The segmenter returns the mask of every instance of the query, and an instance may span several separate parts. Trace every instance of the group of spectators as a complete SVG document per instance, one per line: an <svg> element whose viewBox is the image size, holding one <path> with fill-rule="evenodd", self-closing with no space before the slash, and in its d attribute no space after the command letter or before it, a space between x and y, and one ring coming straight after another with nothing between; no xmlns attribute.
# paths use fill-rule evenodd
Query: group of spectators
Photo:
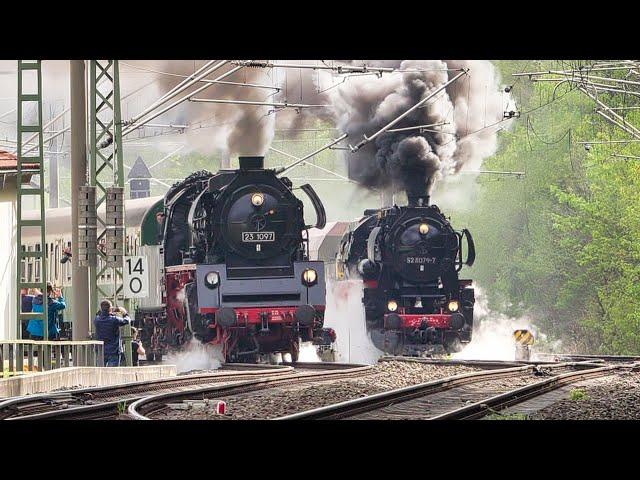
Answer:
<svg viewBox="0 0 640 480"><path fill-rule="evenodd" d="M59 312L66 308L66 304L59 288L54 288L50 282L47 282L47 298L48 312L47 319L49 340L58 340L60 332L60 326L58 320L59 316ZM44 297L43 292L39 289L35 288L28 291L22 298L22 312L44 313ZM31 339L36 340L44 340L44 332L43 319L33 318L28 321L27 328Z"/></svg>
<svg viewBox="0 0 640 480"><path fill-rule="evenodd" d="M110 301L102 300L100 310L94 320L94 339L104 342L104 365L108 367L115 367L125 364L124 357L124 350L121 345L120 334L120 327L129 324L131 320L126 310L121 307L113 307ZM47 297L48 313L47 317L48 331L48 340L59 340L60 328L58 321L59 312L66 308L66 304L59 288L54 288L51 283L47 281ZM22 312L44 313L44 294L38 289L30 289L22 298ZM31 339L39 341L44 339L43 319L33 318L28 321L27 328ZM137 329L131 326L132 336L132 354L133 366L139 366L139 355L145 355L145 349L137 338Z"/></svg>

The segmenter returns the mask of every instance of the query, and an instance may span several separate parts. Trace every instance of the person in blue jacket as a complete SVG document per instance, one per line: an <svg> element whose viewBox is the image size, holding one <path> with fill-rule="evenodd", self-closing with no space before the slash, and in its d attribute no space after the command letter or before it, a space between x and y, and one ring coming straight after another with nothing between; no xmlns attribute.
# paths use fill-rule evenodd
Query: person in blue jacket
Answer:
<svg viewBox="0 0 640 480"><path fill-rule="evenodd" d="M119 366L120 354L120 334L119 327L130 323L130 318L126 310L122 309L123 317L119 318L113 314L112 305L109 300L103 300L100 305L100 311L96 316L94 320L94 339L104 342L104 363L106 367L115 367Z"/></svg>
<svg viewBox="0 0 640 480"><path fill-rule="evenodd" d="M48 334L49 340L55 340L60 330L57 321L58 312L66 308L66 304L63 296L59 295L55 298L56 293L51 283L47 281L48 323ZM43 340L44 334L42 320L36 318L30 320L27 326L27 330L30 334L32 340ZM39 292L33 299L32 304L32 312L36 313L40 313L44 312L43 297L43 293Z"/></svg>

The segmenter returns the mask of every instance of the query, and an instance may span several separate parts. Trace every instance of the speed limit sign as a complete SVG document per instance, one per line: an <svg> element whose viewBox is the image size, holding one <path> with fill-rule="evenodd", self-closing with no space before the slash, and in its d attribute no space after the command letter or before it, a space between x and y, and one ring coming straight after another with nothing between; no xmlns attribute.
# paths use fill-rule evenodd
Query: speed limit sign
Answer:
<svg viewBox="0 0 640 480"><path fill-rule="evenodd" d="M125 298L146 298L149 294L149 281L147 257L141 256L126 256L124 264L124 294Z"/></svg>

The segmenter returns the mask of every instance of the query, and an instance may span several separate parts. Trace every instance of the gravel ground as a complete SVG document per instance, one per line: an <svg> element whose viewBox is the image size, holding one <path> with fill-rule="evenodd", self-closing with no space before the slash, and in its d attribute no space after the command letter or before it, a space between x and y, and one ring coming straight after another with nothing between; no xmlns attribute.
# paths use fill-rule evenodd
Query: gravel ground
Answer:
<svg viewBox="0 0 640 480"><path fill-rule="evenodd" d="M529 416L529 419L538 420L640 420L640 372L626 372L615 375L595 379L582 386L577 384L573 390L581 389L587 396L574 394L574 397L582 397L574 400L568 398L564 399L540 410Z"/></svg>
<svg viewBox="0 0 640 480"><path fill-rule="evenodd" d="M389 390L426 382L436 379L481 370L477 368L457 365L448 366L391 361L378 363L374 367L373 372L358 378L326 381L312 385L296 385L270 389L221 399L226 401L226 414L222 416L213 414L200 410L168 410L158 414L154 418L166 420L176 419L180 420L263 419L273 418Z"/></svg>

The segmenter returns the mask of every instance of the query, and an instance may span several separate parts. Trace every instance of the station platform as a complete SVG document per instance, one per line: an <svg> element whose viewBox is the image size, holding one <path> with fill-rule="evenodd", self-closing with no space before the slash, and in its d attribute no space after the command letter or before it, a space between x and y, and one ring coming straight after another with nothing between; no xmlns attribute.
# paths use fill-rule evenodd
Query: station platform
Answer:
<svg viewBox="0 0 640 480"><path fill-rule="evenodd" d="M173 377L177 375L176 365L150 365L152 366L132 367L65 367L54 370L16 375L6 378L0 378L0 400L10 397L49 392L62 389L115 385L123 383Z"/></svg>

